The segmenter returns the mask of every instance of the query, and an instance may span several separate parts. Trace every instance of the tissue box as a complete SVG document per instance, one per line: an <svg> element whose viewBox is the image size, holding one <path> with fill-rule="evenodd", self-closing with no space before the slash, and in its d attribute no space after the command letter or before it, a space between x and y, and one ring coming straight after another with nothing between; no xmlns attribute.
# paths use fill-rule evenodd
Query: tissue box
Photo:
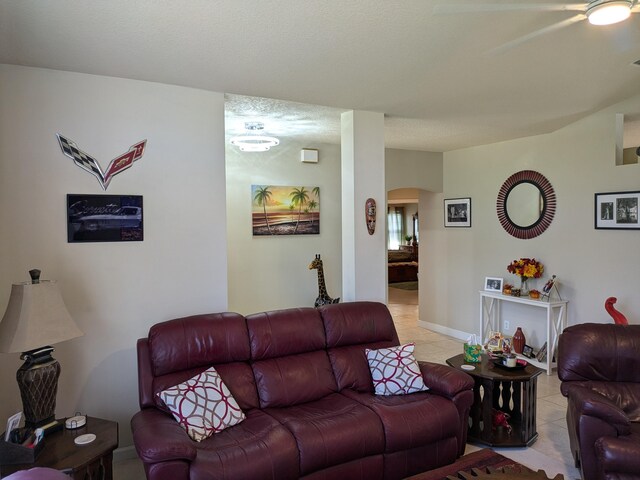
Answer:
<svg viewBox="0 0 640 480"><path fill-rule="evenodd" d="M470 363L477 363L481 362L482 345L471 345L465 342L463 346L464 350L464 361Z"/></svg>

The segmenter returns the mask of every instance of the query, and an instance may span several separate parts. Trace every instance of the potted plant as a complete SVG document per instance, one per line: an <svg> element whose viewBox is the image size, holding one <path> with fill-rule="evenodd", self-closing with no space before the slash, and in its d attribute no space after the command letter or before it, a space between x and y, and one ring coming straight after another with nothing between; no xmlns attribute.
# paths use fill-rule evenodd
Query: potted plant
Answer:
<svg viewBox="0 0 640 480"><path fill-rule="evenodd" d="M407 243L407 245L410 245L411 243L411 241L413 237L412 235L405 235L405 237L404 237Z"/></svg>

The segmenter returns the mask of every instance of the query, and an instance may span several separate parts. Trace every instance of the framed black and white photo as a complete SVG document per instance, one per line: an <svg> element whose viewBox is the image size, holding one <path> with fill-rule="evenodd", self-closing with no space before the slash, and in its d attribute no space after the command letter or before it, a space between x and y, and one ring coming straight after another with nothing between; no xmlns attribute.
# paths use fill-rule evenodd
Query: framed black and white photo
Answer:
<svg viewBox="0 0 640 480"><path fill-rule="evenodd" d="M638 220L638 208L640 201L640 191L625 192L595 193L595 229L616 229L621 230L640 229L640 224Z"/></svg>
<svg viewBox="0 0 640 480"><path fill-rule="evenodd" d="M525 344L523 348L523 350L522 354L527 357L530 358L534 358L533 349L531 346Z"/></svg>
<svg viewBox="0 0 640 480"><path fill-rule="evenodd" d="M498 292L502 292L503 286L503 278L487 277L485 279L484 290L487 291Z"/></svg>
<svg viewBox="0 0 640 480"><path fill-rule="evenodd" d="M459 198L455 199L444 199L444 227L471 227L471 198Z"/></svg>
<svg viewBox="0 0 640 480"><path fill-rule="evenodd" d="M94 195L68 194L67 199L67 230L69 243L86 242L116 242L143 241L143 197L136 195Z"/></svg>

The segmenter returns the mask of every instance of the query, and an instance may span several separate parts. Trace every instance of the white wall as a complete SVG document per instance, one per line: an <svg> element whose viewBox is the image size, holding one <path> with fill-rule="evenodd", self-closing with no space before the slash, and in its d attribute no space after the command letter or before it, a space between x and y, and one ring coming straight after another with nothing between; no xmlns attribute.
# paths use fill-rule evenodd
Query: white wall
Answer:
<svg viewBox="0 0 640 480"><path fill-rule="evenodd" d="M640 165L615 166L615 113L640 112L640 95L615 107L588 117L554 133L445 153L444 158L444 198L472 197L472 228L443 228L441 205L432 205L439 218L428 226L429 232L443 238L443 242L435 242L426 257L421 249L421 260L431 257L438 279L446 284L446 290L437 295L429 291L429 301L420 301L420 320L464 332L478 332L479 293L486 276L502 277L514 284L517 278L506 272L506 267L514 258L535 257L545 265L545 277L554 274L559 277L562 296L569 300L569 324L589 322L612 322L602 305L608 296L618 296L618 307L632 323L640 323L640 297L637 293L637 273L640 269L640 257L637 253L640 231L594 230L594 194L598 192L637 190L640 184ZM535 170L545 175L554 188L557 198L557 210L553 222L547 231L535 239L521 240L510 236L501 227L496 214L496 199L500 186L511 174L524 169ZM533 346L539 346L544 339L543 322L528 310L506 309L502 317L513 315L509 335L521 323ZM421 283L421 290L429 286ZM539 288L544 280L537 283Z"/></svg>
<svg viewBox="0 0 640 480"><path fill-rule="evenodd" d="M385 149L385 184L387 191L404 188L416 188L434 192L441 192L443 187L443 154L438 152L429 152L394 149Z"/></svg>
<svg viewBox="0 0 640 480"><path fill-rule="evenodd" d="M313 306L318 293L317 271L307 269L317 253L322 255L327 291L331 297L341 297L341 247L340 146L332 144L310 144L302 137L282 138L280 145L267 152L257 153L241 152L233 146L227 146L227 184L229 309L244 314L288 307ZM320 186L320 235L273 236L252 236L251 219L251 184L257 185L292 186ZM300 162L300 152L301 148L315 148L319 150L319 163L313 164Z"/></svg>
<svg viewBox="0 0 640 480"><path fill-rule="evenodd" d="M138 407L135 340L146 335L151 324L179 316L204 312L223 311L227 309L225 189L224 166L224 100L222 94L144 82L14 66L0 65L0 262L0 310L4 311L12 283L28 280L28 269L41 268L44 278L58 280L67 307L85 336L56 345L56 356L62 366L58 397L57 416L69 416L78 411L120 422L120 447L131 444L129 420ZM63 134L97 158L104 169L109 161L140 140L147 138L147 151L130 169L114 178L106 193L144 195L144 242L69 244L66 238L66 193L104 194L95 178L82 170L61 153L55 133ZM20 364L18 354L0 354L0 419L22 409L14 373Z"/></svg>

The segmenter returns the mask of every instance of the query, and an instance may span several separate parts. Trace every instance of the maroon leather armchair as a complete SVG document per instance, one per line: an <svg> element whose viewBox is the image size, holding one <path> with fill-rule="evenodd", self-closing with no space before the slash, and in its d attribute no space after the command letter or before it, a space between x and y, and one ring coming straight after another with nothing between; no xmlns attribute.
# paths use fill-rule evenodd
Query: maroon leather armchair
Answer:
<svg viewBox="0 0 640 480"><path fill-rule="evenodd" d="M304 308L259 313L245 317L232 313L200 315L163 322L152 327L147 337L137 343L140 410L131 421L135 446L149 480L210 480L365 479L369 480L398 479L450 463L464 452L469 411L473 398L471 377L444 365L425 362L419 365L429 391L390 397L375 396L364 348L385 348L399 344L391 315L385 305L371 301L327 305L318 309ZM213 365L246 415L245 420L200 442L192 441L157 398L157 393L192 377Z"/></svg>
<svg viewBox="0 0 640 480"><path fill-rule="evenodd" d="M640 479L640 325L626 325L585 323L569 327L560 335L558 350L558 376L562 382L560 391L568 398L567 421L571 446L576 466L581 468L583 480L623 480Z"/></svg>

